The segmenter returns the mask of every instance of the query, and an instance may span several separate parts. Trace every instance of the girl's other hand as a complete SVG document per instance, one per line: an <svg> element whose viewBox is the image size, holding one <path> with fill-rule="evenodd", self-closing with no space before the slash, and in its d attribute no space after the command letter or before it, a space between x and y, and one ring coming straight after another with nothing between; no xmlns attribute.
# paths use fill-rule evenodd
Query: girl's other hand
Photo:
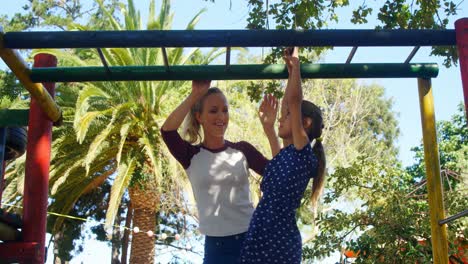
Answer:
<svg viewBox="0 0 468 264"><path fill-rule="evenodd" d="M283 52L283 58L288 69L288 73L291 73L292 68L300 65L299 61L298 52L298 47L287 47Z"/></svg>
<svg viewBox="0 0 468 264"><path fill-rule="evenodd" d="M274 125L276 121L277 117L278 109L278 99L271 94L265 94L262 102L259 108L259 117L261 122L264 129L274 129Z"/></svg>

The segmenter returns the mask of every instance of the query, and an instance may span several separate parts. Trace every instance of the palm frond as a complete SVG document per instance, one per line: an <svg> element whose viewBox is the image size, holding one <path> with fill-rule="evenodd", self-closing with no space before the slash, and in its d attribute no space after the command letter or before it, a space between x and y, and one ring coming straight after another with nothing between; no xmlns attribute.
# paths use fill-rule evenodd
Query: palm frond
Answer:
<svg viewBox="0 0 468 264"><path fill-rule="evenodd" d="M186 27L187 30L191 30L195 29L196 24L198 23L201 17L201 13L202 14L208 10L205 8L203 8L196 14L188 24Z"/></svg>
<svg viewBox="0 0 468 264"><path fill-rule="evenodd" d="M147 135L148 134L143 134L139 141L139 143L143 146L143 150L144 150L151 163L151 166L153 171L157 171L159 167L159 165L156 156L156 148L155 150L156 143L154 139L152 140L151 136Z"/></svg>
<svg viewBox="0 0 468 264"><path fill-rule="evenodd" d="M110 199L108 209L106 213L106 227L110 227L113 222L119 206L123 194L129 184L135 170L137 162L133 158L129 160L120 164L117 171L117 175L112 186L111 191Z"/></svg>
<svg viewBox="0 0 468 264"><path fill-rule="evenodd" d="M60 203L53 203L49 206L49 210L56 212L60 214L68 214L80 197L91 190L92 190L104 182L109 176L113 172L109 171L109 172L94 178L86 178L74 185L73 184L74 188L70 189L71 188L64 189L52 196L56 201L60 201ZM64 217L60 217L55 221L53 229L53 234L60 230L64 220Z"/></svg>
<svg viewBox="0 0 468 264"><path fill-rule="evenodd" d="M135 57L132 57L129 49L121 48L112 48L107 50L109 50L109 51L113 56L116 59L115 64L115 65L119 65L123 66L128 65L135 65Z"/></svg>
<svg viewBox="0 0 468 264"><path fill-rule="evenodd" d="M158 17L159 19L159 23L161 31L162 30L167 29L168 23L170 23L169 19L170 9L170 0L163 0L161 5L161 9Z"/></svg>
<svg viewBox="0 0 468 264"><path fill-rule="evenodd" d="M116 30L121 30L121 26L120 25L116 20L114 17L108 10L104 5L102 0L97 0L98 5L99 3L100 8L104 13L106 17L110 22L113 29Z"/></svg>
<svg viewBox="0 0 468 264"><path fill-rule="evenodd" d="M129 135L130 130L135 123L135 121L131 122L123 124L120 130L120 141L118 151L116 156L117 164L120 164L123 149L127 139L128 133Z"/></svg>
<svg viewBox="0 0 468 264"><path fill-rule="evenodd" d="M148 16L147 29L150 29L150 25L154 24L155 20L155 14L156 16L155 7L155 0L151 0L150 3Z"/></svg>
<svg viewBox="0 0 468 264"><path fill-rule="evenodd" d="M97 118L101 118L104 117L112 111L106 110L104 111L93 111L84 113L80 118L76 120L74 125L75 125L76 136L79 143L83 143L87 133L90 126Z"/></svg>
<svg viewBox="0 0 468 264"><path fill-rule="evenodd" d="M96 136L90 145L88 151L87 155L86 155L84 163L86 171L86 174L89 174L90 167L93 162L95 159L100 153L103 148L109 143L105 141L111 132L114 128L114 123L116 119L114 115L113 117L104 130Z"/></svg>

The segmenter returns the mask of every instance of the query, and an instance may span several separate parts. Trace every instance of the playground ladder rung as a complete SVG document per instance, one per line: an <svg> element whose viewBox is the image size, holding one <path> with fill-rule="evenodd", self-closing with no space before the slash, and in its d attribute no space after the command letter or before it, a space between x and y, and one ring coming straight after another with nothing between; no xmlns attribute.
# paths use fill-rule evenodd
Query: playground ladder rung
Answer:
<svg viewBox="0 0 468 264"><path fill-rule="evenodd" d="M408 56L404 63L407 64L410 62L417 52L419 50L420 46L415 46L411 52Z"/></svg>
<svg viewBox="0 0 468 264"><path fill-rule="evenodd" d="M349 64L353 58L358 48L358 46L354 46L350 52L350 53L346 61L346 64Z"/></svg>
<svg viewBox="0 0 468 264"><path fill-rule="evenodd" d="M231 51L231 47L226 47L226 60L225 71L229 71L230 67L230 63Z"/></svg>
<svg viewBox="0 0 468 264"><path fill-rule="evenodd" d="M162 50L164 65L167 73L168 71L169 73L169 64L166 50L163 46L161 49Z"/></svg>
<svg viewBox="0 0 468 264"><path fill-rule="evenodd" d="M111 72L109 68L108 64L103 53L102 52L101 48L97 48L98 53L101 61L106 70L106 71L109 75Z"/></svg>

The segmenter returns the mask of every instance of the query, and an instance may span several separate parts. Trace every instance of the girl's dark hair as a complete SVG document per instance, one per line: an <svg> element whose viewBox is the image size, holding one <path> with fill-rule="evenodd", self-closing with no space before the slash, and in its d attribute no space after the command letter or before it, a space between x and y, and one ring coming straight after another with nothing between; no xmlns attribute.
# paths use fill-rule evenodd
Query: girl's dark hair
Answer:
<svg viewBox="0 0 468 264"><path fill-rule="evenodd" d="M212 87L207 90L206 94L197 101L192 107L184 122L183 134L187 141L191 143L196 143L201 142L202 138L200 131L200 124L197 120L195 114L198 112L202 112L203 108L203 104L205 100L209 95L214 94L219 94L217 93L224 94L218 87Z"/></svg>
<svg viewBox="0 0 468 264"><path fill-rule="evenodd" d="M303 118L307 117L312 119L312 125L307 129L307 133L310 141L313 141L315 138L315 143L313 147L313 151L318 159L318 171L317 176L313 179L311 201L315 211L316 209L317 203L320 196L323 190L325 181L325 177L326 159L324 149L321 141L322 131L324 126L323 121L322 112L318 106L309 101L303 100L301 106L301 110Z"/></svg>

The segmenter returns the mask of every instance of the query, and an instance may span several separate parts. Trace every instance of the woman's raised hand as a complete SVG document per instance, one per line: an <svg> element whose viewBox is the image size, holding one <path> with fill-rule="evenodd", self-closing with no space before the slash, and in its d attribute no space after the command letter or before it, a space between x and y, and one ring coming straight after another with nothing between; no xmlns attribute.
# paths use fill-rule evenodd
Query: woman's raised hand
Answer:
<svg viewBox="0 0 468 264"><path fill-rule="evenodd" d="M208 90L210 88L211 80L193 80L192 83L192 91L191 93L198 98L203 96Z"/></svg>

